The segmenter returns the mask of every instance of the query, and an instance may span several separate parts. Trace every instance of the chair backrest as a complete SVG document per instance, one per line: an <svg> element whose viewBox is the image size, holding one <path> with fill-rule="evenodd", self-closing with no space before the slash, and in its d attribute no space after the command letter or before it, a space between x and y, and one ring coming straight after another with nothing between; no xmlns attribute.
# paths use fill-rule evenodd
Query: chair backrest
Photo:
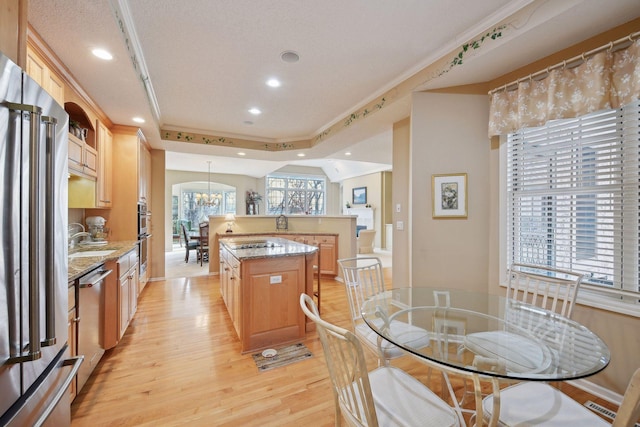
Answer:
<svg viewBox="0 0 640 427"><path fill-rule="evenodd" d="M327 322L320 318L317 307L313 299L303 292L300 296L300 305L305 315L315 323L322 345L331 381L335 400L345 418L353 425L362 426L378 426L378 422L365 359L361 344L354 334L347 330Z"/></svg>
<svg viewBox="0 0 640 427"><path fill-rule="evenodd" d="M513 263L509 269L508 276L507 298L516 300L549 309L565 317L571 317L575 299L578 289L583 277L580 273L543 266L517 263Z"/></svg>
<svg viewBox="0 0 640 427"><path fill-rule="evenodd" d="M614 427L620 427L633 426L640 417L640 368L634 372L625 392L623 400L617 412L617 414L612 425Z"/></svg>
<svg viewBox="0 0 640 427"><path fill-rule="evenodd" d="M338 260L342 270L345 287L349 303L351 315L354 324L361 319L361 308L364 301L370 297L383 292L385 288L383 277L382 264L378 257L358 257Z"/></svg>
<svg viewBox="0 0 640 427"><path fill-rule="evenodd" d="M373 252L373 248L376 230L367 229L365 230L361 230L358 235L357 240L357 246L360 253L361 250L365 250L369 253Z"/></svg>
<svg viewBox="0 0 640 427"><path fill-rule="evenodd" d="M204 222L199 224L200 241L202 246L208 246L209 225L209 223L208 222Z"/></svg>
<svg viewBox="0 0 640 427"><path fill-rule="evenodd" d="M183 235L186 244L187 243L189 242L189 237L184 223L180 223Z"/></svg>

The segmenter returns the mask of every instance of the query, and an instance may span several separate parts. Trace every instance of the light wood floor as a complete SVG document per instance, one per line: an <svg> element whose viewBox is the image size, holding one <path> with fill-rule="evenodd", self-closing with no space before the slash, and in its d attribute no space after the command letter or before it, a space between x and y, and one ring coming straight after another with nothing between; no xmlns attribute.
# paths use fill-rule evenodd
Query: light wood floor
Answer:
<svg viewBox="0 0 640 427"><path fill-rule="evenodd" d="M175 426L188 424L194 426L334 426L334 405L321 345L315 332L308 334L304 342L315 355L310 359L266 372L258 372L250 354L240 355L240 345L220 295L217 276L202 276L149 283L141 296L136 314L121 343L106 353L89 380L72 405L72 426ZM327 321L345 327L350 327L346 297L341 283L323 279L321 314ZM427 371L424 365L408 357L392 362L425 382ZM606 403L568 385L563 385L563 390L580 402L590 399L602 404ZM440 382L435 374L429 387L439 394ZM366 352L372 370L376 365L373 356Z"/></svg>

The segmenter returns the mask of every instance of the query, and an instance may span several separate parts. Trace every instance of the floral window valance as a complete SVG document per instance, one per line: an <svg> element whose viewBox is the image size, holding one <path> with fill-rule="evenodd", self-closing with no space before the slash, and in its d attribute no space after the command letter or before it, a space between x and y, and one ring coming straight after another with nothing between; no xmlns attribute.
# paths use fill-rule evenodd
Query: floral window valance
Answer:
<svg viewBox="0 0 640 427"><path fill-rule="evenodd" d="M618 108L640 98L640 38L627 48L613 52L609 50L602 51L588 58L581 64L572 68L564 67L550 70L547 76L541 80L529 79L518 83L517 89L497 91L491 94L489 125L489 136L511 133L521 128L538 126L555 119L572 118L603 109Z"/></svg>

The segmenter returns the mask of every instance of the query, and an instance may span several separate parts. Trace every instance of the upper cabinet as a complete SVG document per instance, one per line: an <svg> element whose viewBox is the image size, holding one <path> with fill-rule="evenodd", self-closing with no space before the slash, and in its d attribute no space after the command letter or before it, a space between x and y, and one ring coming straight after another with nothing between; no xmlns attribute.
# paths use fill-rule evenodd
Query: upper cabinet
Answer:
<svg viewBox="0 0 640 427"><path fill-rule="evenodd" d="M27 74L32 78L52 96L61 106L64 105L65 97L64 99L65 86L63 81L47 64L45 60L30 47L27 48L26 69Z"/></svg>
<svg viewBox="0 0 640 427"><path fill-rule="evenodd" d="M80 106L72 102L67 102L63 105L69 116L69 132L68 165L70 173L90 178L97 178L98 156L95 129L88 116Z"/></svg>
<svg viewBox="0 0 640 427"><path fill-rule="evenodd" d="M98 160L97 191L96 206L103 208L112 208L112 165L113 155L112 150L113 136L110 130L101 122L97 121L97 142Z"/></svg>
<svg viewBox="0 0 640 427"><path fill-rule="evenodd" d="M144 136L140 135L138 147L139 151L139 173L138 184L139 196L138 194L139 201L150 204L150 194L151 172L151 155L149 150L148 150Z"/></svg>

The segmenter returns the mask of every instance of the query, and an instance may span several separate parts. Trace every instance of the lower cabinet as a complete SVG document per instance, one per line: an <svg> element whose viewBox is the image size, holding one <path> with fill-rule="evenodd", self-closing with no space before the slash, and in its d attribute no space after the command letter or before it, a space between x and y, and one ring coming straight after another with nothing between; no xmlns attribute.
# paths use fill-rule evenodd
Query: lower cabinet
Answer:
<svg viewBox="0 0 640 427"><path fill-rule="evenodd" d="M301 234L281 234L273 236L285 238L301 243L318 247L320 254L320 270L322 275L334 276L338 276L337 258L338 260L338 235L322 234L313 235Z"/></svg>
<svg viewBox="0 0 640 427"><path fill-rule="evenodd" d="M114 270L118 274L108 276L105 292L104 348L108 349L116 346L124 334L137 309L138 285L138 258L137 249L133 249L115 261L108 262L107 267Z"/></svg>
<svg viewBox="0 0 640 427"><path fill-rule="evenodd" d="M240 335L241 331L241 312L240 308L241 294L241 281L239 269L240 264L238 260L225 249L220 249L220 256L221 267L220 272L220 279L221 293L226 306L237 334Z"/></svg>
<svg viewBox="0 0 640 427"><path fill-rule="evenodd" d="M76 308L76 290L75 281L70 281L68 289L68 334L69 356L72 358L78 356L78 318ZM77 374L73 379L69 387L70 397L70 401L73 401L77 394Z"/></svg>

